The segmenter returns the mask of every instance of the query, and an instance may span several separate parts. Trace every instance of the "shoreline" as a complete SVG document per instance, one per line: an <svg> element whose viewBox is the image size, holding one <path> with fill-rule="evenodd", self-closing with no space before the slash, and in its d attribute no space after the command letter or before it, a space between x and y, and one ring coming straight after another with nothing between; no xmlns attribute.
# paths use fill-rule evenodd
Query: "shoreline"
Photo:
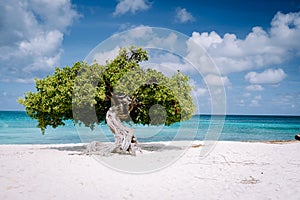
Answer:
<svg viewBox="0 0 300 200"><path fill-rule="evenodd" d="M299 142L300 144L300 140L294 140L296 139L292 140L239 140L235 141L229 140L220 140L212 141L217 143L220 142L230 142L251 143L257 143L276 144L280 144L297 143ZM85 143L79 142L81 143L41 143L33 144L35 143L29 144L0 144L0 148L2 146L27 146L34 145L39 146L37 145L43 146L48 146L46 145L54 146L52 145L58 146L62 146L60 145L67 146L71 146L86 145L89 143ZM139 142L139 144L158 143L183 142L181 141L192 143L197 142L201 142L208 141L210 140L175 140L173 141L159 141L143 142ZM112 142L102 142L105 143L114 143Z"/></svg>

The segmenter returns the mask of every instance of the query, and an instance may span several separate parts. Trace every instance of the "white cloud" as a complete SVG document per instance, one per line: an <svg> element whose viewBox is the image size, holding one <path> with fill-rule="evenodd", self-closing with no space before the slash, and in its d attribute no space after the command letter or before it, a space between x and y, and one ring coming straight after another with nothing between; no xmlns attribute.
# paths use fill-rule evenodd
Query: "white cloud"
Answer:
<svg viewBox="0 0 300 200"><path fill-rule="evenodd" d="M177 35L173 33L170 33L167 37L163 38L164 37L153 37L151 41L150 40L148 46L153 46L157 48L161 48L168 47L169 49L173 49L176 43L177 39Z"/></svg>
<svg viewBox="0 0 300 200"><path fill-rule="evenodd" d="M146 0L119 0L118 4L117 5L113 14L115 16L122 15L126 13L130 12L133 14L134 14L138 11L142 11L147 10L151 7L151 4Z"/></svg>
<svg viewBox="0 0 300 200"><path fill-rule="evenodd" d="M252 100L250 102L249 106L252 107L257 107L261 106L260 101L262 98L262 96L260 95L256 95L258 96L254 96Z"/></svg>
<svg viewBox="0 0 300 200"><path fill-rule="evenodd" d="M24 83L25 84L30 83L34 83L34 81L35 83L34 78L16 78L15 81L17 83Z"/></svg>
<svg viewBox="0 0 300 200"><path fill-rule="evenodd" d="M120 34L121 33L117 33L113 35L112 35L111 39L115 42L121 47L129 46L138 42L144 42L143 45L139 44L139 46L145 46L148 41L153 39L155 36L155 34L153 32L152 27L141 25L136 27L135 27Z"/></svg>
<svg viewBox="0 0 300 200"><path fill-rule="evenodd" d="M231 84L230 79L229 81L228 77L224 76L220 76L212 74L208 74L208 75L204 77L204 80L207 85L218 86L230 86Z"/></svg>
<svg viewBox="0 0 300 200"><path fill-rule="evenodd" d="M118 47L116 47L110 51L96 53L93 57L93 61L95 61L99 64L101 65L105 65L107 60L108 61L112 60L118 55L120 48L120 47L116 46Z"/></svg>
<svg viewBox="0 0 300 200"><path fill-rule="evenodd" d="M245 105L245 101L243 99L239 101L238 104L239 106L244 107Z"/></svg>
<svg viewBox="0 0 300 200"><path fill-rule="evenodd" d="M285 14L278 12L273 19L271 23L272 27L271 31L270 29L270 34L272 38L276 39L276 43L286 49L296 49L299 56L300 52L300 46L298 42L294 42L300 40L300 12L291 13Z"/></svg>
<svg viewBox="0 0 300 200"><path fill-rule="evenodd" d="M114 34L111 39L121 47L125 47L134 44L137 46L142 46L145 48L154 48L172 52L177 52L180 50L185 52L185 50L183 46L185 45L185 40L180 42L180 38L182 41L182 36L179 34L175 32L166 29L149 27L150 26L147 26L141 25L134 28L124 32L120 34L118 33ZM180 47L178 46L181 45Z"/></svg>
<svg viewBox="0 0 300 200"><path fill-rule="evenodd" d="M208 48L211 46L214 48L216 48L218 44L222 42L222 38L215 32L213 31L210 33L204 32L200 34L201 33L195 32L192 33L192 38L194 38L194 42L202 46L207 49Z"/></svg>
<svg viewBox="0 0 300 200"><path fill-rule="evenodd" d="M251 91L263 91L264 89L265 88L260 85L256 84L254 85L250 85L246 87L246 90Z"/></svg>
<svg viewBox="0 0 300 200"><path fill-rule="evenodd" d="M258 95L253 98L256 100L261 100L262 98L262 96L260 95Z"/></svg>
<svg viewBox="0 0 300 200"><path fill-rule="evenodd" d="M188 39L186 43L187 43L187 54L185 57L185 59L189 61L191 63L196 67L197 67L199 71L203 74L213 73L215 74L219 74L218 71L219 73L218 69L215 64L209 56L208 57L204 48L201 48L201 44L199 44L200 41L194 39L194 35L200 35L197 33L193 33L193 36Z"/></svg>
<svg viewBox="0 0 300 200"><path fill-rule="evenodd" d="M300 107L300 93L287 93L285 94L281 94L276 98L272 99L272 101L270 103L274 104L275 106L284 107Z"/></svg>
<svg viewBox="0 0 300 200"><path fill-rule="evenodd" d="M252 99L254 100L251 100L250 106L252 107L256 107L260 106L260 104L258 100L256 99Z"/></svg>
<svg viewBox="0 0 300 200"><path fill-rule="evenodd" d="M203 96L207 95L208 91L207 88L205 88L199 85L194 79L190 79L189 82L189 83L193 88L193 92L197 98Z"/></svg>
<svg viewBox="0 0 300 200"><path fill-rule="evenodd" d="M0 71L0 81L4 81L31 82L33 76L37 76L46 71L48 71L59 65L60 57L63 51L61 47L63 41L63 37L68 27L75 21L73 20L81 16L73 9L71 2L68 0L55 0L51 1L41 0L26 0L22 1L12 0L10 1L1 1L0 6L1 19L0 26L2 27L0 30L0 61L2 64Z"/></svg>
<svg viewBox="0 0 300 200"><path fill-rule="evenodd" d="M197 96L197 97L204 96L207 94L208 90L205 88L197 87L199 88L195 88L195 92Z"/></svg>
<svg viewBox="0 0 300 200"><path fill-rule="evenodd" d="M176 10L176 12L175 21L179 23L184 23L191 22L195 20L191 13L189 12L184 8L182 8L178 7Z"/></svg>
<svg viewBox="0 0 300 200"><path fill-rule="evenodd" d="M283 70L281 69L267 69L261 73L253 72L249 72L245 77L246 80L253 84L276 84L282 81L287 76Z"/></svg>
<svg viewBox="0 0 300 200"><path fill-rule="evenodd" d="M253 27L252 31L247 35L245 39L240 39L234 34L226 33L223 37L214 32L208 33L206 32L202 33L194 32L187 43L189 49L187 57L190 58L193 63L202 64L204 63L200 61L202 53L201 51L198 56L189 54L195 54L195 48L192 42L202 46L212 58L222 73L226 74L234 72L239 72L268 66L281 64L292 56L300 56L300 45L296 41L300 41L300 12L284 14L278 12L273 18L269 32L260 27Z"/></svg>
<svg viewBox="0 0 300 200"><path fill-rule="evenodd" d="M50 31L45 34L37 35L35 36L37 37L32 38L31 37L29 41L23 41L19 43L19 48L22 52L30 55L31 54L39 55L37 54L45 55L50 54L58 48L61 43L63 39L63 34L60 32L56 30L53 31Z"/></svg>
<svg viewBox="0 0 300 200"><path fill-rule="evenodd" d="M251 93L246 93L242 96L246 97L250 97L251 95Z"/></svg>

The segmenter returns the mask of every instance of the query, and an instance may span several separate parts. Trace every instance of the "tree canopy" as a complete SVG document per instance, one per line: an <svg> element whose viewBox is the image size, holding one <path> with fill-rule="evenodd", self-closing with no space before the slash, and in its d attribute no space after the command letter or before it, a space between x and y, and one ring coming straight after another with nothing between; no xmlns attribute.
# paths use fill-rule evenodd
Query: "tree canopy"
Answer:
<svg viewBox="0 0 300 200"><path fill-rule="evenodd" d="M57 127L64 124L64 120L72 120L76 123L82 123L86 126L92 128L97 124L105 121L105 117L108 110L114 102L114 94L127 95L130 100L129 110L130 120L138 124L161 124L170 125L176 122L183 121L191 118L195 109L190 93L192 89L189 83L189 77L179 71L171 77L169 77L153 69L145 69L140 66L141 62L148 60L147 52L141 48L133 47L121 49L115 59L107 61L105 65L101 65L96 62L90 65L84 62L76 62L72 67L56 68L54 74L48 76L43 79L35 79L37 92L27 92L23 98L19 98L18 102L25 106L27 114L38 121L38 127L44 132L47 126ZM97 115L96 119L88 114L92 109ZM153 105L160 105L160 109L152 109L152 114L150 111ZM78 120L75 115L80 114L86 116ZM151 115L159 116L151 119ZM165 116L161 116L163 112Z"/></svg>

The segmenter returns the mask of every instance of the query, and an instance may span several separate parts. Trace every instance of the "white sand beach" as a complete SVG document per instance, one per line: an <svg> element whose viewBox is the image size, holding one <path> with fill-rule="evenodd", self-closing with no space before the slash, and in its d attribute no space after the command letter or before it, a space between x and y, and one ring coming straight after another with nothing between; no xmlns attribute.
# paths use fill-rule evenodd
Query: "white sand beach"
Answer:
<svg viewBox="0 0 300 200"><path fill-rule="evenodd" d="M231 199L286 199L293 200L300 199L300 142L279 143L247 142L224 142L220 141L206 158L200 158L199 153L203 146L189 148L185 154L170 165L162 169L149 173L135 174L117 171L100 162L92 156L84 155L78 155L79 145L0 145L0 199L9 200L28 199L32 200L63 199ZM149 149L142 154L139 154L135 157L124 155L115 155L104 159L128 160L134 165L135 160L151 155ZM179 151L174 148L155 154L156 162L161 163L166 151ZM193 144L201 144L197 141Z"/></svg>

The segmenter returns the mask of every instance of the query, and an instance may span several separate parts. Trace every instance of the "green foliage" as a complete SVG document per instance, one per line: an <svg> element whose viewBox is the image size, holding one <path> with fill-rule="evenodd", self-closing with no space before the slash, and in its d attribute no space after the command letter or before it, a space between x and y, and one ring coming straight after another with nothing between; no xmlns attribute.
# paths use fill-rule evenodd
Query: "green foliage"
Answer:
<svg viewBox="0 0 300 200"><path fill-rule="evenodd" d="M60 125L64 125L64 120L73 119L72 110L72 94L74 83L75 78L80 68L83 63L79 63L75 63L73 67L66 67L62 69L56 68L54 75L47 77L41 80L35 79L37 92L31 92L25 93L25 99L19 98L18 102L24 105L29 116L38 120L38 126L44 134L45 129L48 125L55 128Z"/></svg>
<svg viewBox="0 0 300 200"><path fill-rule="evenodd" d="M61 69L57 68L54 74L47 77L41 80L35 79L37 92L30 92L26 93L24 98L19 98L19 103L24 105L29 116L38 120L38 126L44 133L46 126L51 126L55 128L60 125L64 125L64 120L74 120L74 123L82 123L88 127L93 128L95 124L105 121L106 114L111 105L112 94L127 94L132 100L130 107L130 115L134 123L145 124L159 124L164 123L167 125L177 122L186 120L190 118L195 110L190 93L192 89L188 82L189 78L181 73L180 71L170 78L155 70L149 69L145 70L140 67L139 63L148 59L147 52L140 48L131 47L121 49L118 56L111 61L107 61L105 66L96 63L89 65L83 62L77 62L71 67L66 67ZM158 109L152 109L152 113L148 113L155 104L162 106ZM151 120L151 114L155 116L158 120ZM96 117L90 115L96 111ZM79 116L84 116L84 118L78 117Z"/></svg>
<svg viewBox="0 0 300 200"><path fill-rule="evenodd" d="M150 119L149 111L151 107L156 104L161 105L166 112L167 116L164 124L169 125L173 123L190 119L195 109L190 93L192 88L189 84L189 78L181 73L180 71L172 77L170 78L155 70L151 69L144 70L139 67L137 67L126 74L115 87L115 92L127 94L134 100L133 109L130 114L131 118L135 123L146 124L153 124Z"/></svg>

